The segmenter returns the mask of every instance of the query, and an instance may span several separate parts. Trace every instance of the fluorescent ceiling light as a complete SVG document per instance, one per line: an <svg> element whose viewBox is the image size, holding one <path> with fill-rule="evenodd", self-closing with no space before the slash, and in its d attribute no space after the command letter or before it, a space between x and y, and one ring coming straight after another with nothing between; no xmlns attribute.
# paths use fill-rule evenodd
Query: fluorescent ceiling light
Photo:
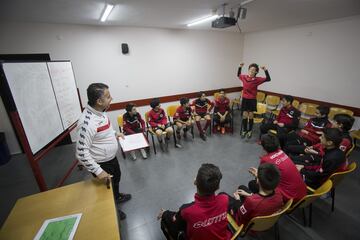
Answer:
<svg viewBox="0 0 360 240"><path fill-rule="evenodd" d="M216 19L217 17L218 19L218 15L212 15L199 19L196 20L191 23L187 24L188 27L190 27L204 22Z"/></svg>
<svg viewBox="0 0 360 240"><path fill-rule="evenodd" d="M105 9L101 18L101 22L105 22L110 14L114 6L115 5L107 4Z"/></svg>

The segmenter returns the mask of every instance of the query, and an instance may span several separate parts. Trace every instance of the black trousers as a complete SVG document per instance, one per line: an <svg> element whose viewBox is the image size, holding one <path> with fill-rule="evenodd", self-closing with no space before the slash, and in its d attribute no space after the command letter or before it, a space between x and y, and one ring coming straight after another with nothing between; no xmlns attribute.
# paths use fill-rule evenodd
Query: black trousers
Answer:
<svg viewBox="0 0 360 240"><path fill-rule="evenodd" d="M100 163L99 164L102 169L113 176L112 178L112 182L114 198L117 199L120 197L119 190L119 185L121 177L121 172L120 168L119 163L116 157L111 160L106 162Z"/></svg>
<svg viewBox="0 0 360 240"><path fill-rule="evenodd" d="M318 156L320 155L310 154L303 154L305 155L297 156L292 156L292 158L291 158L294 163L299 165L310 166L319 165L321 163L322 157Z"/></svg>

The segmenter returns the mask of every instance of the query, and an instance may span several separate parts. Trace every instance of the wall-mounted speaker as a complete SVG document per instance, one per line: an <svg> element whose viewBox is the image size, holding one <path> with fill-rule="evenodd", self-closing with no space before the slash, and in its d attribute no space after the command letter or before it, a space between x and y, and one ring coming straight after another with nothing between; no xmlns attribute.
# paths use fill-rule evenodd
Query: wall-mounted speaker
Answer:
<svg viewBox="0 0 360 240"><path fill-rule="evenodd" d="M127 43L122 43L121 45L122 53L124 54L128 54L129 52L129 48Z"/></svg>

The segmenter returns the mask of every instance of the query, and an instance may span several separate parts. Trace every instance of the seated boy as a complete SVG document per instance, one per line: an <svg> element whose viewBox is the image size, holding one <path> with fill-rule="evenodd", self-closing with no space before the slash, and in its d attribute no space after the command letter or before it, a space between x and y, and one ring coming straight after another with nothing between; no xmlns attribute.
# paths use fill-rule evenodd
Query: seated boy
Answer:
<svg viewBox="0 0 360 240"><path fill-rule="evenodd" d="M123 130L125 135L129 135L137 133L144 133L145 129L145 123L140 114L138 113L135 105L131 103L130 103L126 105L126 112L123 116ZM148 157L147 156L145 149L140 149L141 154L144 160ZM134 161L135 159L136 161L136 156L135 151L131 151L130 153Z"/></svg>
<svg viewBox="0 0 360 240"><path fill-rule="evenodd" d="M276 136L269 134L264 134L261 138L261 144L263 148L267 153L267 154L261 157L260 165L264 163L270 163L275 165L279 169L280 173L280 182L278 186L278 189L282 194L285 202L292 198L296 202L302 199L307 193L307 189L302 177L299 173L295 165L292 161L280 148L279 142ZM255 180L249 182L249 187L251 191L257 193L259 189L258 185ZM248 170L252 174L256 177L258 177L258 169L253 167Z"/></svg>
<svg viewBox="0 0 360 240"><path fill-rule="evenodd" d="M338 114L334 116L333 126L339 129L342 133L342 140L339 147L340 149L341 150L345 152L345 155L351 149L353 145L353 141L351 137L349 132L351 129L353 125L355 120L353 117L346 114Z"/></svg>
<svg viewBox="0 0 360 240"><path fill-rule="evenodd" d="M303 154L306 146L311 146L320 143L320 139L322 132L325 128L331 127L332 125L328 119L329 108L325 106L318 106L315 113L316 117L310 119L306 124L303 129L297 132L292 132L286 135L285 138L284 150L286 153L297 154Z"/></svg>
<svg viewBox="0 0 360 240"><path fill-rule="evenodd" d="M183 134L184 138L187 138L187 134L188 130L192 128L193 124L192 115L192 110L189 103L189 99L187 98L181 98L180 101L181 106L178 107L173 117L174 122L176 126L176 136L178 140L178 147L181 147L180 143L181 139L181 130L183 130Z"/></svg>
<svg viewBox="0 0 360 240"><path fill-rule="evenodd" d="M263 123L260 127L260 133L261 135L266 133L270 130L275 130L277 131L277 135L280 140L281 147L283 144L281 140L285 138L284 137L289 131L297 129L299 122L300 113L297 109L292 106L293 98L292 96L286 95L284 96L283 96L281 101L283 106L280 111L278 116L277 116L276 120L272 121L273 122Z"/></svg>
<svg viewBox="0 0 360 240"><path fill-rule="evenodd" d="M224 134L225 132L225 126L229 127L229 126L231 122L231 117L229 103L230 103L229 99L225 96L225 94L224 90L220 90L219 95L219 96L215 101L214 116L214 120L217 126L217 130L220 131L221 129L221 133Z"/></svg>
<svg viewBox="0 0 360 240"><path fill-rule="evenodd" d="M268 163L264 163L259 166L257 173L257 182L259 186L259 190L258 193L254 193L249 190L246 186L239 186L238 190L234 194L235 199L238 200L238 206L240 206L234 214L236 220L238 225L244 224L245 225L253 218L258 216L267 215L271 214L279 210L283 205L283 198L280 191L276 190L280 180L280 173L276 166L272 164Z"/></svg>
<svg viewBox="0 0 360 240"><path fill-rule="evenodd" d="M228 229L227 212L229 209L229 196L226 194L220 194L216 195L215 191L219 189L219 186L222 175L218 167L212 164L206 163L199 168L194 184L196 185L197 191L195 195L195 201L191 203L182 205L178 212L174 212L161 210L158 216L159 221L161 218L161 228L167 239L176 239L180 231L184 231L186 235L186 239L203 240L229 240L231 237L231 233Z"/></svg>
<svg viewBox="0 0 360 240"><path fill-rule="evenodd" d="M150 105L152 109L148 112L149 123L152 129L155 133L159 141L161 150L164 151L168 148L168 143L170 139L170 137L173 133L173 130L170 124L167 119L165 112L161 107L160 105L160 101L158 98L154 98L151 102ZM165 150L164 147L164 141L165 143Z"/></svg>
<svg viewBox="0 0 360 240"><path fill-rule="evenodd" d="M200 136L202 140L206 141L206 132L208 128L211 124L211 119L210 112L212 109L214 105L210 100L206 98L206 96L204 92L200 92L197 99L194 100L191 105L195 108L195 120ZM200 121L202 118L206 120L206 124L204 128L202 128Z"/></svg>
<svg viewBox="0 0 360 240"><path fill-rule="evenodd" d="M324 149L321 157L314 158L314 154L305 154L301 156L291 158L296 165L298 169L303 176L306 184L312 188L317 188L332 174L342 168L346 161L345 153L338 148L342 140L342 134L340 130L335 128L328 128L324 130L324 133L321 137L321 143Z"/></svg>

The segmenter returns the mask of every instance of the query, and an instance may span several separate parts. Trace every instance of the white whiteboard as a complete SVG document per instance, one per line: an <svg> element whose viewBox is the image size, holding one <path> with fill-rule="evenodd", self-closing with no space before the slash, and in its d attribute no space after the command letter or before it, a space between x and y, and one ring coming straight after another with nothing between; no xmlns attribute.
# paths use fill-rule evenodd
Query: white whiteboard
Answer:
<svg viewBox="0 0 360 240"><path fill-rule="evenodd" d="M71 62L47 62L48 66L50 75L54 90L60 113L61 118L64 130L70 126L77 121L81 113L80 103L79 100L72 67Z"/></svg>
<svg viewBox="0 0 360 240"><path fill-rule="evenodd" d="M63 128L59 112L47 67L46 62L41 62L37 63L4 63L3 67L5 74L8 83L18 112L30 146L33 153L37 152L63 132Z"/></svg>

